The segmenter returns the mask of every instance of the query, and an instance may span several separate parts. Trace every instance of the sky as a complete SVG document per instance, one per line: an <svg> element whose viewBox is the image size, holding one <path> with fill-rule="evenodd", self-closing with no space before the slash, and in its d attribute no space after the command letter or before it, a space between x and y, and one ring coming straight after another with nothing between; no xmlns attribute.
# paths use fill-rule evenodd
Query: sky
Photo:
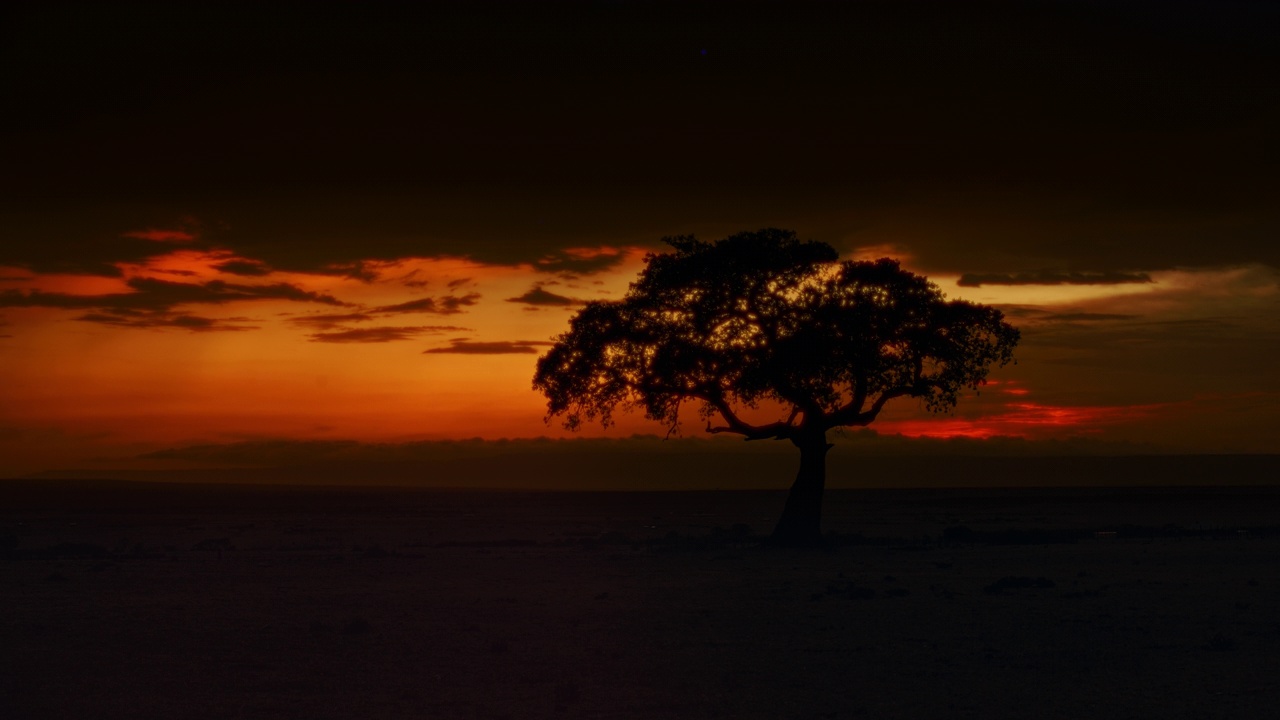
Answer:
<svg viewBox="0 0 1280 720"><path fill-rule="evenodd" d="M1023 334L1017 360L947 416L934 417L903 399L872 426L881 436L1027 442L1179 453L1273 453L1277 448L1280 336L1280 141L1280 10L1266 2L810 3L646 3L618 1L577 3L271 4L8 3L0 14L0 440L0 477L73 467L140 467L172 449L316 441L378 443L566 436L530 385L536 359L585 301L619 299L664 236L692 233L710 241L743 230L777 226L832 245L846 258L895 257L954 297L998 305ZM626 417L614 429L585 428L579 436L620 438L664 429Z"/></svg>

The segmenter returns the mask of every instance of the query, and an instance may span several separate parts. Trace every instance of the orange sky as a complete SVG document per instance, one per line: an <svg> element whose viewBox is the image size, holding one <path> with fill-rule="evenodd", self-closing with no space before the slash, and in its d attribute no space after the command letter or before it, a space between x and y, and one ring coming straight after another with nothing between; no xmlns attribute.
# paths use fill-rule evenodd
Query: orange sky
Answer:
<svg viewBox="0 0 1280 720"><path fill-rule="evenodd" d="M365 264L362 277L259 269L248 276L227 271L227 263L254 263L227 250L184 247L195 236L183 230L150 228L121 234L167 245L143 263L119 263L119 277L30 272L19 268L0 269L8 297L43 298L44 307L8 307L0 366L8 472L30 472L70 458L89 463L96 453L120 457L172 446L259 438L404 440L565 436L559 425L543 423L544 400L529 387L535 360L550 339L563 330L581 300L619 298L644 263L641 248L569 248L567 256L611 259L611 264L593 273L546 272L532 264L496 265L455 257L409 258ZM1170 401L1066 384L1101 382L1094 374L1070 369L1071 359L1089 347L1054 344L1053 337L1101 324L1123 324L1133 317L1191 321L1207 305L1224 302L1238 312L1255 312L1276 302L1274 279L1263 271L1240 268L1222 271L1154 273L1150 282L1113 285L1025 285L962 287L957 276L934 276L949 296L1001 305L1025 332L1018 365L995 372L991 383L948 416L932 417L906 399L891 407L873 427L881 433L939 437L1094 438L1159 443L1172 419L1220 412L1241 399L1216 395ZM139 280L218 288L240 299L224 300L220 294L176 304ZM661 430L636 417L624 417L615 429L587 428L582 434L616 436ZM896 250L910 267L913 258L899 247L879 245L852 254L858 256ZM1141 326L1119 341L1142 349ZM256 291L292 287L287 297L257 297ZM1118 366L1110 372L1141 373L1150 368ZM1263 444L1243 442L1236 449L1265 451ZM684 432L698 434L696 420Z"/></svg>

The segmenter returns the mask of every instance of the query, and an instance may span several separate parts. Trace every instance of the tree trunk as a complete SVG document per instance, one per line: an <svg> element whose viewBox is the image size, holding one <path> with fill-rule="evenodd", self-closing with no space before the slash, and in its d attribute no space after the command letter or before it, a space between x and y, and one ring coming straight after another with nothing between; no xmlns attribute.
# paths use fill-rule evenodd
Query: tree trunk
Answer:
<svg viewBox="0 0 1280 720"><path fill-rule="evenodd" d="M791 547L812 547L822 545L821 512L825 481L825 464L826 454L832 446L826 442L825 433L821 432L793 441L801 451L801 464L796 478L790 490L783 513L771 536L771 542L776 545Z"/></svg>

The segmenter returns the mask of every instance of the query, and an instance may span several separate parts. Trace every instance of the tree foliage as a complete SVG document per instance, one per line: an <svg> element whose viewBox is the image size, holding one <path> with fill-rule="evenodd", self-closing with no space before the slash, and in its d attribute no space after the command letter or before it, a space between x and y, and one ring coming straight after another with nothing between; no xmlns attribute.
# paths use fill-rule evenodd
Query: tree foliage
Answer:
<svg viewBox="0 0 1280 720"><path fill-rule="evenodd" d="M682 404L694 402L708 422L707 431L737 433L749 439L820 437L831 427L868 425L894 397L916 398L933 413L954 408L962 391L982 385L991 367L1010 362L1019 334L994 307L946 299L936 285L887 258L868 262L840 261L835 250L824 243L799 241L791 231L770 229L737 234L711 244L687 235L663 239L675 252L647 255L645 268L621 301L589 302L571 321L570 328L538 362L534 386L548 397L548 417L563 417L567 428L576 429L586 420L611 424L615 410L637 410L675 430ZM744 419L744 408L781 405L778 421L755 425Z"/></svg>

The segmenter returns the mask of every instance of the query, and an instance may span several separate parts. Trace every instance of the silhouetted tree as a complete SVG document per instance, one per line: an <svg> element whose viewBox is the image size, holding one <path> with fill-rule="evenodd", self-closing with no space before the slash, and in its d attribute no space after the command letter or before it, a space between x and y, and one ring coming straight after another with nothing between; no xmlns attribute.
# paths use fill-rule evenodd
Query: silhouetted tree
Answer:
<svg viewBox="0 0 1280 720"><path fill-rule="evenodd" d="M621 301L588 302L538 364L533 386L548 396L548 417L563 416L566 428L577 429L585 419L611 424L614 409L642 409L646 416L676 430L681 403L696 402L710 433L736 433L748 440L786 439L800 449L800 467L772 539L781 545L819 544L828 429L869 425L893 398L914 397L935 413L955 407L960 391L983 384L991 366L1008 364L1020 335L997 309L968 302L946 300L937 286L886 258L871 262L839 261L837 251L822 242L800 242L790 230L768 229L737 234L711 244L686 236L664 239L676 252L647 255L645 268ZM743 408L758 408L780 405L779 421L756 425L744 419Z"/></svg>

